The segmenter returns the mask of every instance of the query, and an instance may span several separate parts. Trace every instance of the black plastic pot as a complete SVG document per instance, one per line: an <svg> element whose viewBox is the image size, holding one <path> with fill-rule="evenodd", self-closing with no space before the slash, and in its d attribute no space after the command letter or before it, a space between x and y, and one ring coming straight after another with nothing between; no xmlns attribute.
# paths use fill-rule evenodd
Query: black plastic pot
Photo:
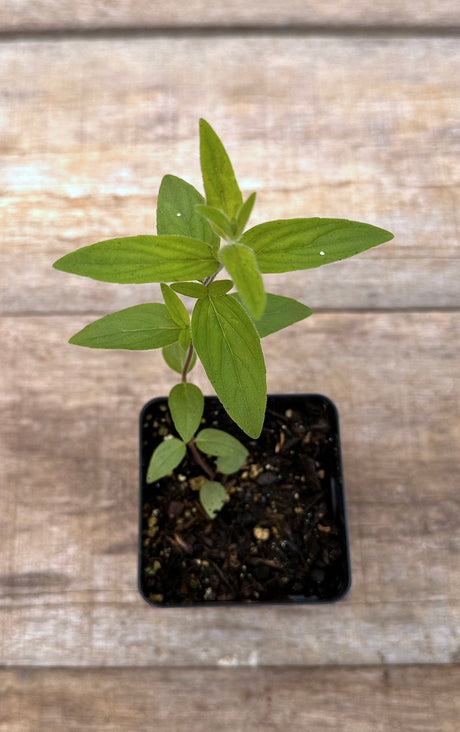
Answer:
<svg viewBox="0 0 460 732"><path fill-rule="evenodd" d="M145 479L152 451L168 432L175 434L165 398L154 399L145 405L140 415L140 518L139 541L139 590L145 601L155 606L295 604L316 604L336 601L344 597L352 583L337 409L329 399L321 395L268 395L266 419L261 437L254 441L241 432L225 413L216 397L205 397L204 426L220 428L232 433L247 446L251 454L263 456L256 467L250 466L250 477L242 470L230 479L230 500L213 522L207 519L199 503L198 493L190 488L189 476L199 476L200 470L189 455L173 475L148 486ZM293 473L285 479L267 459L267 450L273 441L273 463L291 461ZM265 526L270 538L263 541L258 539L254 522ZM251 513L263 505L272 518L253 519ZM222 538L228 534L230 556L221 560ZM235 597L229 597L224 588L232 586L247 573L241 588L234 589ZM244 484L243 512L236 512L236 502ZM287 562L292 555L293 570L285 571L279 561ZM214 535L219 538L219 547L214 550L212 543ZM223 576L224 591L214 588ZM190 523L199 536L190 536ZM226 579L225 567L234 573ZM284 501L288 501L292 509L284 509ZM278 503L271 502L272 495L276 495ZM186 584L187 592L179 590ZM281 521L283 530L277 531Z"/></svg>

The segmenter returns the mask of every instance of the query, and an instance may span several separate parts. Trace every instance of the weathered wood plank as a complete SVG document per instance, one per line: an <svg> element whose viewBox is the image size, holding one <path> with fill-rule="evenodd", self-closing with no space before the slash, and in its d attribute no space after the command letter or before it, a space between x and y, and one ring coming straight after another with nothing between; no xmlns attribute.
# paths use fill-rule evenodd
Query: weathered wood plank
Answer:
<svg viewBox="0 0 460 732"><path fill-rule="evenodd" d="M297 732L301 729L311 732L369 732L391 732L396 729L412 732L457 732L460 713L459 695L460 671L458 667L402 667L379 668L299 668L218 670L197 668L163 669L34 670L30 669L4 670L0 671L0 731L5 732L47 732L64 729L69 732L90 729L107 732L147 732L153 728L159 732L184 729L194 732L212 732L217 726L224 732L268 731Z"/></svg>
<svg viewBox="0 0 460 732"><path fill-rule="evenodd" d="M153 609L135 597L124 603L89 599L85 602L61 603L58 597L55 603L32 606L28 603L3 608L0 617L0 638L2 642L2 663L7 665L60 666L144 666L179 667L188 665L209 666L299 665L312 666L371 664L448 664L458 662L460 602L432 602L382 603L352 606L347 600L335 606L292 608L255 608Z"/></svg>
<svg viewBox="0 0 460 732"><path fill-rule="evenodd" d="M54 603L14 605L2 609L0 616L0 639L2 643L2 663L9 666L26 665L40 666L138 666L179 667L188 665L209 666L299 665L310 666L373 664L443 664L458 663L460 602L403 602L352 605L350 599L334 606L286 608L257 608L151 609L139 597L123 603L92 599L89 595L87 601L62 603L59 596Z"/></svg>
<svg viewBox="0 0 460 732"><path fill-rule="evenodd" d="M311 0L286 0L282 5L276 0L255 0L249 5L241 0L230 0L224 4L207 4L199 0L171 3L152 3L147 0L123 0L114 4L98 0L75 3L58 0L4 0L0 21L0 29L5 30L18 30L145 27L155 28L174 27L199 27L266 26L275 27L304 25L308 27L318 25L335 28L339 26L364 28L379 26L398 28L406 26L422 27L432 25L443 27L459 24L460 16L457 4L452 0L441 0L437 2L409 0L398 2L391 0L383 4L376 4L369 0L325 0L319 4Z"/></svg>
<svg viewBox="0 0 460 732"><path fill-rule="evenodd" d="M293 295L315 308L458 307L460 271L456 238L459 227L458 140L454 129L460 112L458 78L451 70L459 65L459 46L453 39L402 39L259 37L250 36L206 38L105 39L7 43L0 46L0 92L3 96L2 177L2 224L0 306L2 312L95 310L101 313L141 301L156 288L106 285L55 273L49 266L54 259L73 248L112 236L154 231L155 195L164 172L179 173L200 187L197 141L197 117L203 115L214 124L228 145L243 189L259 193L253 223L275 217L313 215L346 217L370 221L394 231L398 239L351 261L276 280L275 291L283 291L288 280Z"/></svg>
<svg viewBox="0 0 460 732"><path fill-rule="evenodd" d="M326 392L340 407L351 535L354 584L350 597L335 607L244 609L151 610L136 593L137 473L137 412L151 396L168 393L172 380L158 353L94 352L66 345L66 338L85 323L85 317L4 317L1 322L1 342L9 345L2 357L5 380L0 431L0 462L2 466L0 525L1 604L0 629L3 664L88 665L252 664L256 660L262 664L450 663L458 657L460 622L460 556L457 531L460 415L457 386L459 374L459 322L455 313L419 313L320 314L265 341L270 391ZM195 380L208 392L207 381L198 369Z"/></svg>

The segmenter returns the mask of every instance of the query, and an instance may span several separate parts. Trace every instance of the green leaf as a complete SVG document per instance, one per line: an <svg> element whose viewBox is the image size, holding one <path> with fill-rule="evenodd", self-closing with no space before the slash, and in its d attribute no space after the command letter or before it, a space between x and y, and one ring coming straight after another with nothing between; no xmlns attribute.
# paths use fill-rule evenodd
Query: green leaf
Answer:
<svg viewBox="0 0 460 732"><path fill-rule="evenodd" d="M217 471L225 475L228 475L234 473L239 470L245 461L235 457L222 456L217 458L216 467Z"/></svg>
<svg viewBox="0 0 460 732"><path fill-rule="evenodd" d="M212 247L203 241L193 238L173 235L167 236L155 236L142 235L138 236L113 239L80 248L58 260L53 265L56 269L102 281L121 283L140 283L170 281L185 279L203 279L216 271L218 264Z"/></svg>
<svg viewBox="0 0 460 732"><path fill-rule="evenodd" d="M234 281L237 288L243 300L249 311L256 319L260 318L265 308L265 293L263 281L254 252L251 248L241 244L231 244L223 247L219 253L219 257Z"/></svg>
<svg viewBox="0 0 460 732"><path fill-rule="evenodd" d="M162 235L169 235L173 234L195 238L208 243L213 247L219 247L219 238L207 222L196 211L196 205L204 203L204 198L193 186L182 179L172 175L165 175L160 186L157 205L157 234Z"/></svg>
<svg viewBox="0 0 460 732"><path fill-rule="evenodd" d="M176 342L167 346L162 348L162 354L165 361L168 366L177 373L182 374L185 363L188 348L184 349L179 342ZM195 364L197 359L196 352L194 351L191 361L187 370L187 373L191 371Z"/></svg>
<svg viewBox="0 0 460 732"><path fill-rule="evenodd" d="M232 222L228 216L221 210L208 205L197 205L196 208L197 212L206 218L212 225L219 236L225 239L231 239L234 237L235 231L232 226Z"/></svg>
<svg viewBox="0 0 460 732"><path fill-rule="evenodd" d="M259 337L254 325L242 306L228 294L220 297L203 299L196 302L192 317L192 330L193 342L209 379L225 409L233 420L251 437L258 438L262 428L266 404L266 370Z"/></svg>
<svg viewBox="0 0 460 732"><path fill-rule="evenodd" d="M105 316L88 325L72 337L69 342L73 344L93 348L140 350L154 349L166 346L178 340L180 329L171 318L165 305L158 303L149 303L133 306Z"/></svg>
<svg viewBox="0 0 460 732"><path fill-rule="evenodd" d="M181 330L179 334L179 339L178 339L181 346L184 350L187 350L191 342L191 328L189 327Z"/></svg>
<svg viewBox="0 0 460 732"><path fill-rule="evenodd" d="M186 453L186 446L183 441L173 437L165 440L157 446L153 453L148 467L146 479L146 483L152 483L167 475L175 469L182 461Z"/></svg>
<svg viewBox="0 0 460 732"><path fill-rule="evenodd" d="M186 296L196 298L202 298L207 297L208 293L207 287L200 283L190 282L174 282L171 286L175 291Z"/></svg>
<svg viewBox="0 0 460 732"><path fill-rule="evenodd" d="M192 438L199 427L203 412L204 406L204 398L202 392L196 385L189 383L183 383L175 385L169 395L168 404L175 427L181 438L187 443Z"/></svg>
<svg viewBox="0 0 460 732"><path fill-rule="evenodd" d="M202 173L207 205L224 211L231 219L236 216L243 202L241 192L238 186L230 159L221 141L210 125L204 119L200 119L200 156Z"/></svg>
<svg viewBox="0 0 460 732"><path fill-rule="evenodd" d="M242 205L238 212L236 219L237 221L237 237L243 232L246 225L252 212L255 202L256 198L256 194L254 191Z"/></svg>
<svg viewBox="0 0 460 732"><path fill-rule="evenodd" d="M223 295L227 293L233 286L233 280L223 279L214 281L208 285L208 291L210 296L215 297Z"/></svg>
<svg viewBox="0 0 460 732"><path fill-rule="evenodd" d="M207 428L200 431L196 437L195 441L198 448L203 452L209 455L217 456L217 468L221 473L228 474L235 472L241 468L248 456L248 451L240 441L231 435L221 430L211 428Z"/></svg>
<svg viewBox="0 0 460 732"><path fill-rule="evenodd" d="M166 306L171 317L178 326L182 328L188 328L190 325L190 318L186 308L176 293L165 283L161 283L161 289Z"/></svg>
<svg viewBox="0 0 460 732"><path fill-rule="evenodd" d="M308 307L294 299L278 295L267 293L266 298L266 306L263 315L257 320L254 323L258 333L261 338L265 337L289 326L312 315L313 311ZM230 295L244 305L238 292Z"/></svg>
<svg viewBox="0 0 460 732"><path fill-rule="evenodd" d="M313 268L322 265L347 258L392 239L393 235L388 231L363 223L339 219L306 218L274 221L257 225L243 234L241 241L255 251L260 270L264 273L271 273Z"/></svg>
<svg viewBox="0 0 460 732"><path fill-rule="evenodd" d="M206 513L210 519L214 519L218 512L222 509L226 502L227 496L226 490L222 484L216 481L205 481L200 489L199 495L201 504Z"/></svg>

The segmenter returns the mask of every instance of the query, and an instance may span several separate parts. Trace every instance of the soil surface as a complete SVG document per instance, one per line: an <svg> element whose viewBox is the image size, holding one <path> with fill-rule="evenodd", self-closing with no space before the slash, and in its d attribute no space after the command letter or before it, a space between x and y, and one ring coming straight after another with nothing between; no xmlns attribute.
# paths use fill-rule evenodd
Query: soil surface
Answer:
<svg viewBox="0 0 460 732"><path fill-rule="evenodd" d="M142 511L140 573L141 592L149 602L171 605L224 602L319 602L337 599L347 591L349 576L338 441L334 409L328 400L316 395L306 397L270 396L263 430L258 440L252 440L237 428L214 397L206 398L203 426L227 430L245 444L250 454L244 466L232 476L216 476L227 488L228 501L213 521L208 518L199 501L199 487L205 475L190 453L173 474L151 485L145 484L145 474L153 450L166 434L176 435L164 400L156 400L145 407L142 417ZM211 457L205 460L214 468Z"/></svg>

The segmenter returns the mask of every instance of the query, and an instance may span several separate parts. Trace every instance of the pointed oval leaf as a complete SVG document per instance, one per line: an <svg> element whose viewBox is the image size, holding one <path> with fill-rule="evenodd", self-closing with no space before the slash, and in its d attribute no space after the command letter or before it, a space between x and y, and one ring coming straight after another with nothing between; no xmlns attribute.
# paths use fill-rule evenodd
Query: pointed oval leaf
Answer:
<svg viewBox="0 0 460 732"><path fill-rule="evenodd" d="M181 438L187 443L192 438L199 427L203 412L204 404L204 398L202 392L196 385L189 383L183 383L175 385L169 394L168 404L175 427Z"/></svg>
<svg viewBox="0 0 460 732"><path fill-rule="evenodd" d="M205 120L200 119L200 152L201 166L207 204L223 211L231 218L236 216L243 202L241 192L237 183L231 162L223 145L216 133Z"/></svg>
<svg viewBox="0 0 460 732"><path fill-rule="evenodd" d="M218 280L214 281L208 285L208 289L209 295L213 297L217 297L226 294L233 286L233 280L224 279L222 280Z"/></svg>
<svg viewBox="0 0 460 732"><path fill-rule="evenodd" d="M254 250L260 270L264 273L284 272L312 268L347 258L392 239L393 235L386 230L364 223L339 219L306 218L267 222L253 227L243 234L241 241Z"/></svg>
<svg viewBox="0 0 460 732"><path fill-rule="evenodd" d="M191 328L189 327L181 330L179 334L179 338L178 339L181 346L185 351L189 348L191 341Z"/></svg>
<svg viewBox="0 0 460 732"><path fill-rule="evenodd" d="M211 428L207 428L200 431L196 437L195 441L198 448L203 452L209 455L217 456L217 466L218 471L224 474L230 474L239 470L246 460L248 456L248 451L241 442L231 435L223 431Z"/></svg>
<svg viewBox="0 0 460 732"><path fill-rule="evenodd" d="M158 303L147 303L130 307L105 316L88 325L72 337L69 341L72 344L93 348L138 350L146 350L159 348L173 343L179 339L180 329L170 316L165 305Z"/></svg>
<svg viewBox="0 0 460 732"><path fill-rule="evenodd" d="M256 194L254 191L242 205L238 212L237 217L237 236L241 235L248 221L255 203L256 198Z"/></svg>
<svg viewBox="0 0 460 732"><path fill-rule="evenodd" d="M251 314L256 319L260 318L265 308L265 293L263 281L254 252L251 248L241 244L230 244L222 248L219 253L219 257L234 281L243 301Z"/></svg>
<svg viewBox="0 0 460 732"><path fill-rule="evenodd" d="M196 298L202 298L207 297L208 293L207 287L200 283L192 282L174 282L171 286L175 291L186 296Z"/></svg>
<svg viewBox="0 0 460 732"><path fill-rule="evenodd" d="M165 440L157 446L152 455L148 468L146 478L146 483L152 483L164 477L173 471L182 461L186 453L186 446L183 441L173 437Z"/></svg>
<svg viewBox="0 0 460 732"><path fill-rule="evenodd" d="M210 222L219 236L225 239L233 238L235 232L234 232L230 218L221 210L208 205L197 205L196 208L197 212Z"/></svg>
<svg viewBox="0 0 460 732"><path fill-rule="evenodd" d="M257 320L253 320L258 333L261 338L265 337L289 326L312 315L313 311L302 303L292 298L288 298L283 296L267 293L266 298L266 305L263 315ZM239 293L232 293L231 296L244 305Z"/></svg>
<svg viewBox="0 0 460 732"><path fill-rule="evenodd" d="M196 204L204 204L204 198L193 186L182 179L172 175L165 175L160 186L157 205L157 234L162 235L168 235L175 234L199 239L216 248L219 244L219 239L207 221L202 218L196 211Z"/></svg>
<svg viewBox="0 0 460 732"><path fill-rule="evenodd" d="M188 328L190 325L190 318L187 309L178 296L167 284L161 282L161 289L166 306L171 317L178 326L182 328Z"/></svg>
<svg viewBox="0 0 460 732"><path fill-rule="evenodd" d="M199 495L201 504L209 518L214 519L215 517L225 504L227 499L227 494L223 485L216 481L205 481L200 489Z"/></svg>
<svg viewBox="0 0 460 732"><path fill-rule="evenodd" d="M217 270L218 264L212 247L203 241L193 238L181 236L155 236L141 235L137 236L113 239L86 246L68 254L56 261L53 265L56 269L102 281L120 283L168 282L183 279L203 279Z"/></svg>
<svg viewBox="0 0 460 732"><path fill-rule="evenodd" d="M251 437L257 438L261 431L265 414L266 400L266 370L259 337L254 325L248 315L239 303L228 294L220 297L197 300L192 317L192 330L193 342L209 379L225 409L233 420Z"/></svg>
<svg viewBox="0 0 460 732"><path fill-rule="evenodd" d="M163 347L162 352L163 357L166 363L171 369L180 374L182 373L187 355L188 347L184 349L178 341L165 347ZM196 353L194 350L193 355L187 370L187 373L193 369L197 359Z"/></svg>

